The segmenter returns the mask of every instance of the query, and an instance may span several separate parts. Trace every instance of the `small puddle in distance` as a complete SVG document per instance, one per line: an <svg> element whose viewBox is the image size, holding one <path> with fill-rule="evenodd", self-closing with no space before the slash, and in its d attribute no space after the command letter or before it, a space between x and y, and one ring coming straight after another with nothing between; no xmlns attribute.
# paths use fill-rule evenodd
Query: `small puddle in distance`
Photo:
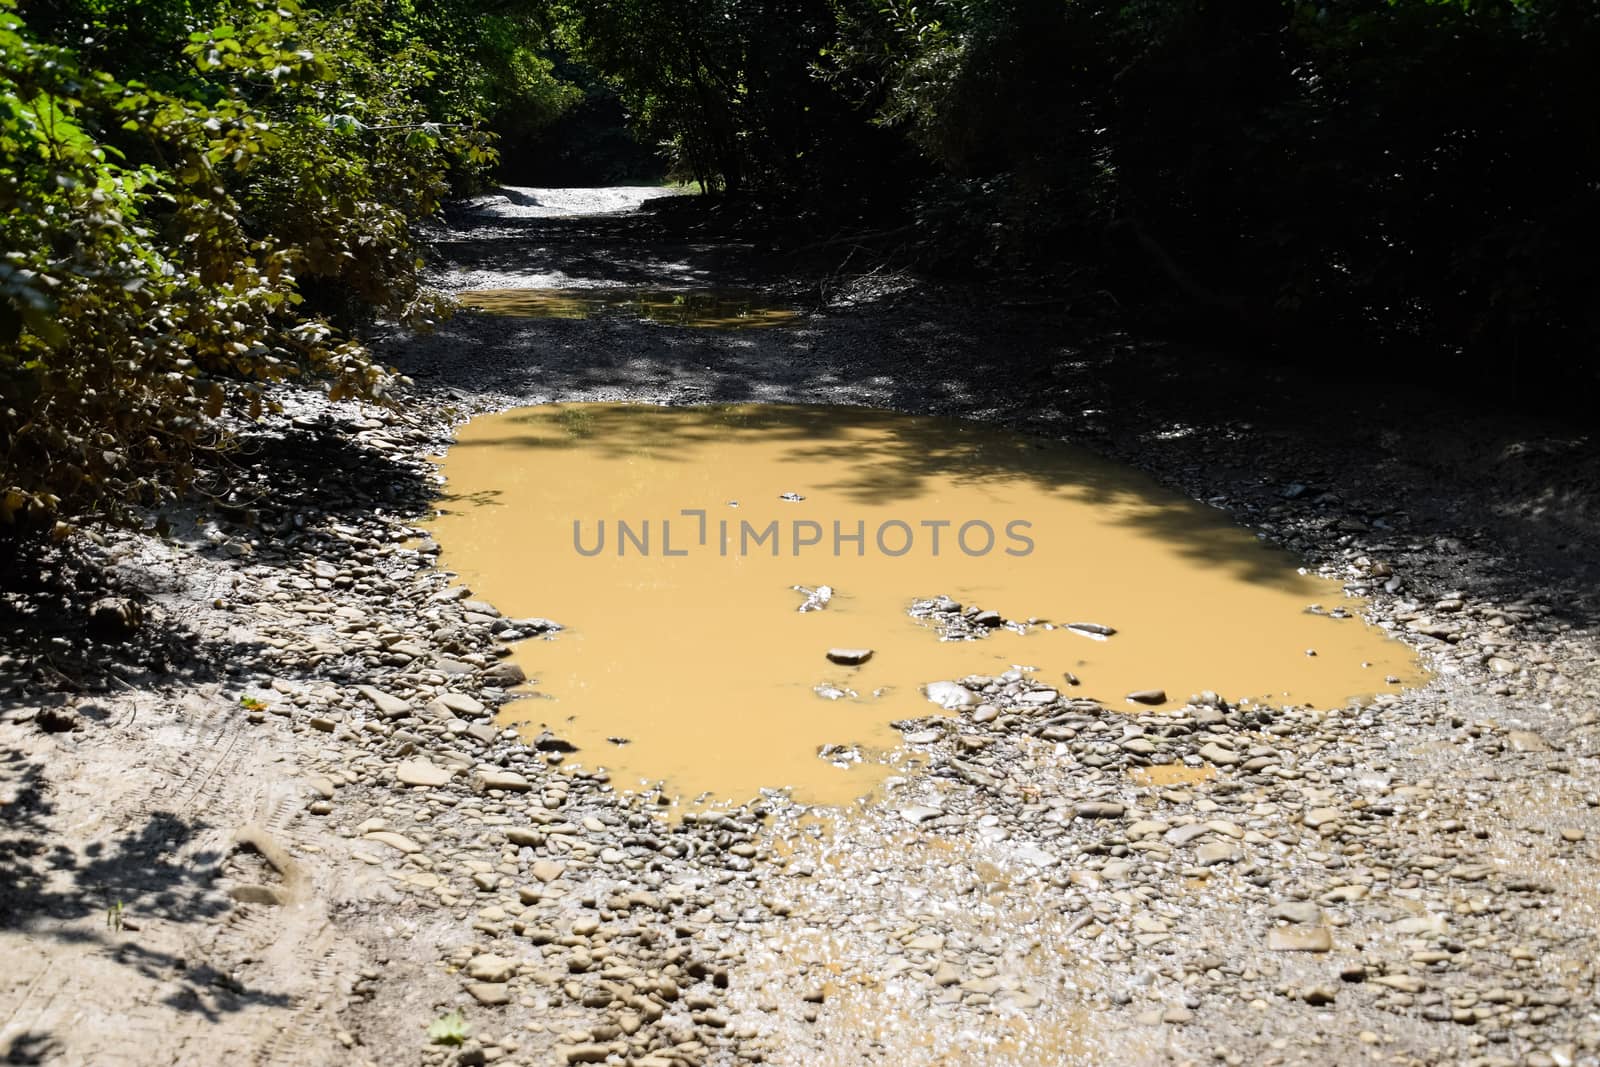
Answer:
<svg viewBox="0 0 1600 1067"><path fill-rule="evenodd" d="M511 317L586 319L603 312L631 313L643 320L680 327L719 329L744 329L782 325L794 321L798 315L793 309L774 305L756 292L726 289L676 290L611 288L582 289L509 289L469 290L456 294L461 303L470 309Z"/></svg>
<svg viewBox="0 0 1600 1067"><path fill-rule="evenodd" d="M432 528L445 567L507 615L552 617L567 627L556 639L514 646L536 695L508 706L504 719L550 730L580 747L568 762L607 769L619 790L664 783L677 796L744 801L763 788L790 788L799 802L841 805L865 794L894 768L876 760L900 745L890 721L939 713L920 691L922 683L1031 666L1039 683L1134 713L1175 706L1193 692L1325 707L1418 681L1421 672L1412 650L1358 619L1330 617L1330 610L1360 611L1335 582L1297 571L1295 560L1205 507L1084 450L966 422L861 409L763 405L674 408L610 403L527 407L478 418L463 426L444 461L445 496ZM971 641L941 641L937 630L905 613L912 600L939 594L1019 620L1050 622ZM825 609L801 612L801 591L827 585L834 591ZM874 650L860 667L829 662L835 648ZM828 745L859 745L864 762L817 757ZM1150 707L1125 700L1130 691L1163 689L1169 700ZM1118 631L1104 639L1064 627L1071 622L1096 622ZM961 549L959 526L986 522L995 535L990 551L976 526ZM1033 547L1027 555L1006 527L1016 520ZM864 541L833 543L834 525L847 537L861 527ZM777 542L751 540L776 522ZM731 532L729 553L719 551L723 522ZM634 535L619 544L619 518ZM846 694L824 700L818 686Z"/></svg>

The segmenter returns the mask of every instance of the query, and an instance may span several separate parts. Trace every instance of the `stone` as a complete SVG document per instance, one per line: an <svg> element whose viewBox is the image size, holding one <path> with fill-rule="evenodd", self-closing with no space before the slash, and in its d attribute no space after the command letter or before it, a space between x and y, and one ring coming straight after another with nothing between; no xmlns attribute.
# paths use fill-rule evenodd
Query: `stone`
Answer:
<svg viewBox="0 0 1600 1067"><path fill-rule="evenodd" d="M860 665L868 661L873 656L873 650L865 648L830 648L826 654L826 658L833 663L843 665Z"/></svg>
<svg viewBox="0 0 1600 1067"><path fill-rule="evenodd" d="M1237 862L1242 855L1239 849L1225 841L1203 843L1196 851L1196 861L1199 866L1212 866L1220 864Z"/></svg>
<svg viewBox="0 0 1600 1067"><path fill-rule="evenodd" d="M481 954L471 958L465 968L466 975L476 981L491 983L506 983L516 974L517 962L508 958L492 954Z"/></svg>
<svg viewBox="0 0 1600 1067"><path fill-rule="evenodd" d="M941 962L932 974L932 980L936 986L946 987L958 984L962 980L960 974L956 968L948 962Z"/></svg>
<svg viewBox="0 0 1600 1067"><path fill-rule="evenodd" d="M1231 766L1240 762L1240 756L1230 749L1226 748L1215 742L1208 742L1200 748L1198 754L1204 759L1218 766Z"/></svg>
<svg viewBox="0 0 1600 1067"><path fill-rule="evenodd" d="M554 860L542 859L534 862L531 868L531 874L541 882L548 883L560 877L565 871L565 865Z"/></svg>
<svg viewBox="0 0 1600 1067"><path fill-rule="evenodd" d="M364 839L376 841L395 849L407 855L413 854L421 851L421 846L404 835L390 831L375 831L364 834Z"/></svg>
<svg viewBox="0 0 1600 1067"><path fill-rule="evenodd" d="M1014 850L1014 854L1019 861L1038 867L1045 867L1052 866L1060 862L1058 857L1037 847L1029 845L1021 845Z"/></svg>
<svg viewBox="0 0 1600 1067"><path fill-rule="evenodd" d="M1284 900L1276 902L1269 911L1269 917L1292 923L1306 925L1318 925L1324 920L1322 910L1314 903L1307 901L1292 901Z"/></svg>
<svg viewBox="0 0 1600 1067"><path fill-rule="evenodd" d="M1548 752L1552 747L1542 736L1535 732L1523 730L1513 730L1506 733L1506 740L1513 751L1529 753Z"/></svg>
<svg viewBox="0 0 1600 1067"><path fill-rule="evenodd" d="M475 718L485 713L486 709L482 703L469 695L451 692L438 694L435 700L446 708L461 718Z"/></svg>
<svg viewBox="0 0 1600 1067"><path fill-rule="evenodd" d="M947 710L953 710L972 706L978 703L978 698L972 691L957 683L950 681L935 681L924 686L924 692L928 700Z"/></svg>
<svg viewBox="0 0 1600 1067"><path fill-rule="evenodd" d="M477 1002L485 1006L502 1006L511 1003L511 997L508 986L504 983L473 982L467 985L466 990Z"/></svg>
<svg viewBox="0 0 1600 1067"><path fill-rule="evenodd" d="M1149 705L1155 705L1165 703L1167 699L1165 691L1161 689L1153 688L1149 689L1138 690L1128 693L1126 699L1132 702Z"/></svg>
<svg viewBox="0 0 1600 1067"><path fill-rule="evenodd" d="M1121 818L1125 812L1125 807L1117 802L1087 802L1076 805L1075 816L1079 818L1092 819L1112 819Z"/></svg>
<svg viewBox="0 0 1600 1067"><path fill-rule="evenodd" d="M409 702L391 694L367 685L357 686L357 691L371 703L372 703L381 715L392 718L405 716L411 713L411 706Z"/></svg>
<svg viewBox="0 0 1600 1067"><path fill-rule="evenodd" d="M485 684L502 688L510 688L523 683L527 680L526 675L520 666L510 662L500 662L482 671L482 678Z"/></svg>
<svg viewBox="0 0 1600 1067"><path fill-rule="evenodd" d="M1338 822L1343 814L1337 809L1328 807L1313 808L1306 812L1304 819L1305 825L1315 829Z"/></svg>
<svg viewBox="0 0 1600 1067"><path fill-rule="evenodd" d="M473 780L475 791L501 790L509 792L528 792L531 788L531 783L523 776L515 772L495 769L481 769L475 772Z"/></svg>
<svg viewBox="0 0 1600 1067"><path fill-rule="evenodd" d="M934 806L922 805L914 805L900 809L899 813L905 820L914 824L918 824L943 815L943 809Z"/></svg>
<svg viewBox="0 0 1600 1067"><path fill-rule="evenodd" d="M443 786L452 778L453 772L445 768L439 767L425 760L408 760L400 763L396 769L396 777L402 784L415 787L436 788Z"/></svg>
<svg viewBox="0 0 1600 1067"><path fill-rule="evenodd" d="M1068 629L1084 634L1099 637L1108 637L1118 633L1115 628L1102 624L1090 622L1074 622L1066 624Z"/></svg>
<svg viewBox="0 0 1600 1067"><path fill-rule="evenodd" d="M1269 932L1268 947L1270 951L1327 952L1333 948L1331 933L1326 927L1294 927L1276 927Z"/></svg>
<svg viewBox="0 0 1600 1067"><path fill-rule="evenodd" d="M1181 846L1187 844L1199 837L1213 832L1213 828L1205 823L1192 824L1174 827L1164 833L1164 838L1168 843Z"/></svg>

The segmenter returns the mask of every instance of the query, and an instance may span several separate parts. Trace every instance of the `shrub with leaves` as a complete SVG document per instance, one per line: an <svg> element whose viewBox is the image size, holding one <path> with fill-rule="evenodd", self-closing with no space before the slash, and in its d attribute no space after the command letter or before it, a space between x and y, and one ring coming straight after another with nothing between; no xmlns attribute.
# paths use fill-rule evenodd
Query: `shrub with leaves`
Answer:
<svg viewBox="0 0 1600 1067"><path fill-rule="evenodd" d="M469 122L435 123L414 100L435 67L422 44L391 53L376 47L370 25L382 9L368 2L332 14L300 10L292 0L238 5L229 21L192 34L181 60L194 70L181 92L87 68L74 50L37 41L16 12L15 0L0 0L0 527L37 527L61 516L157 502L187 484L197 450L222 446L214 421L230 404L258 416L263 383L299 378L325 382L332 395L382 398L395 380L339 329L371 313L426 322L437 306L421 288L409 224L437 208L450 166L481 167L493 159L488 135Z"/></svg>

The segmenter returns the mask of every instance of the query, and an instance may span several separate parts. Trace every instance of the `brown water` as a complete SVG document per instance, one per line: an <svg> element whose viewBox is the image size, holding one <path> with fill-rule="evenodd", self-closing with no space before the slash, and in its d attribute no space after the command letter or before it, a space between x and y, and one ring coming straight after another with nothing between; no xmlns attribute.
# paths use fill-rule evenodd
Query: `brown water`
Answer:
<svg viewBox="0 0 1600 1067"><path fill-rule="evenodd" d="M464 306L489 313L518 317L585 319L604 312L630 313L641 319L668 325L699 328L738 329L780 325L793 321L797 315L793 309L772 305L753 292L726 289L678 290L605 288L601 289L500 289L464 291L456 295Z"/></svg>
<svg viewBox="0 0 1600 1067"><path fill-rule="evenodd" d="M531 407L478 418L464 426L444 462L447 499L433 525L444 565L509 616L546 615L568 627L556 640L522 642L516 654L539 696L510 706L510 719L548 728L581 748L569 761L608 769L620 789L664 783L676 795L744 800L763 788L790 788L800 801L841 804L866 793L902 758L892 720L940 712L919 689L925 683L1030 666L1038 683L1131 711L1169 706L1204 688L1230 697L1327 706L1418 679L1411 651L1355 618L1333 618L1308 607L1357 609L1336 583L1298 572L1294 560L1206 509L1088 452L968 423L861 409L764 406L673 408L603 404ZM999 613L1024 633L1001 626L980 641L941 641L938 629L905 613L912 599L940 594ZM832 649L871 649L863 666L831 663ZM833 589L825 608L800 612L808 590ZM1127 693L1164 689L1165 705L1135 704ZM1109 638L1065 628L1076 621L1115 628ZM820 746L854 746L855 752L818 757Z"/></svg>

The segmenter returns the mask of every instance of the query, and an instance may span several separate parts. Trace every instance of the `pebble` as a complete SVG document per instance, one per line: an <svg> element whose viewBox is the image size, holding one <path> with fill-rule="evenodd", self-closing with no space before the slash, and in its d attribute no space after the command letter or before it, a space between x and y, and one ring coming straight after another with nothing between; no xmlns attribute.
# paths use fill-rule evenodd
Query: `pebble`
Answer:
<svg viewBox="0 0 1600 1067"><path fill-rule="evenodd" d="M409 702L391 694L367 685L357 686L357 691L371 703L385 717L402 717L410 714L412 709Z"/></svg>
<svg viewBox="0 0 1600 1067"><path fill-rule="evenodd" d="M1333 944L1330 931L1325 927L1304 927L1291 926L1273 928L1268 934L1268 947L1270 951L1285 952L1315 952L1319 953L1331 951Z"/></svg>
<svg viewBox="0 0 1600 1067"><path fill-rule="evenodd" d="M949 681L938 681L927 684L923 689L928 700L947 710L954 710L972 706L978 703L978 698L972 691L957 683Z"/></svg>
<svg viewBox="0 0 1600 1067"><path fill-rule="evenodd" d="M491 983L506 983L516 974L517 962L508 958L492 954L481 954L471 958L464 969L469 977L477 981Z"/></svg>
<svg viewBox="0 0 1600 1067"><path fill-rule="evenodd" d="M398 781L406 786L433 788L444 786L454 776L451 771L437 766L425 760L408 760L402 762L397 766L395 774Z"/></svg>

